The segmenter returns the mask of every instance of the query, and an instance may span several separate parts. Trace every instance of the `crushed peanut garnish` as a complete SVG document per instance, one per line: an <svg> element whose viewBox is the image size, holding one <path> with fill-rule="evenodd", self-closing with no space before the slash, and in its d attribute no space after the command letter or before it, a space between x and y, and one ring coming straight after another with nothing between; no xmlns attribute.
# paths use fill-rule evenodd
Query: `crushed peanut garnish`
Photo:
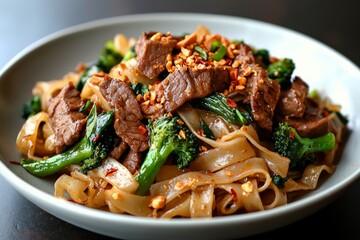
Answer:
<svg viewBox="0 0 360 240"><path fill-rule="evenodd" d="M174 187L175 188L173 189L177 191L182 189L186 186L183 184L183 182L180 181L176 183Z"/></svg>
<svg viewBox="0 0 360 240"><path fill-rule="evenodd" d="M180 136L184 139L186 139L186 134L184 130L180 130L179 133Z"/></svg>
<svg viewBox="0 0 360 240"><path fill-rule="evenodd" d="M121 198L121 194L119 193L113 193L112 196L113 199L116 200L120 199Z"/></svg>
<svg viewBox="0 0 360 240"><path fill-rule="evenodd" d="M160 209L164 207L166 202L166 197L161 195L159 196L153 197L150 202L149 207L155 209Z"/></svg>
<svg viewBox="0 0 360 240"><path fill-rule="evenodd" d="M241 185L241 187L243 191L242 195L243 193L243 195L247 195L247 194L252 192L253 190L253 183L252 185L251 181L247 181L247 182Z"/></svg>

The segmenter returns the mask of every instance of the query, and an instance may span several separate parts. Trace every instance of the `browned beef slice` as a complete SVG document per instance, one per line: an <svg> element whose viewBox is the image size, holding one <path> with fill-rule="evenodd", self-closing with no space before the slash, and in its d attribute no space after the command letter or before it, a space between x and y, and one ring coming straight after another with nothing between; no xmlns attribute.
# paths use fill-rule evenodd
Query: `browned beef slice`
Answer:
<svg viewBox="0 0 360 240"><path fill-rule="evenodd" d="M206 96L214 92L223 90L227 87L230 82L230 78L228 70L224 68L220 67L216 67L201 69L196 69L187 67L186 69L182 68L177 70L170 74L168 76L162 83L164 87L165 107L166 111L170 112L175 110L185 103L187 101L196 98L201 98Z"/></svg>
<svg viewBox="0 0 360 240"><path fill-rule="evenodd" d="M163 38L166 40L151 40L151 38L155 32L146 32L140 36L135 48L137 56L137 66L142 73L149 78L152 79L156 78L165 68L167 60L166 59L168 55L172 53L172 51L178 41L171 37Z"/></svg>
<svg viewBox="0 0 360 240"><path fill-rule="evenodd" d="M236 60L241 62L242 63L252 64L256 61L253 55L253 53L251 49L248 45L244 44L241 44L239 50L239 55L237 55Z"/></svg>
<svg viewBox="0 0 360 240"><path fill-rule="evenodd" d="M80 97L80 93L74 86L70 81L56 96L50 99L47 106L49 115L51 120L51 125L54 131L55 135L55 140L54 145L56 153L60 153L64 151L67 147L77 142L83 135L86 122L86 116L78 110L83 106L84 102Z"/></svg>
<svg viewBox="0 0 360 240"><path fill-rule="evenodd" d="M304 113L305 113L306 107L305 101L308 93L308 85L301 78L297 77L294 78L291 88L284 90L281 91L281 94L276 111L283 116L286 116L299 118L303 117Z"/></svg>
<svg viewBox="0 0 360 240"><path fill-rule="evenodd" d="M142 125L141 121L143 118L140 108L135 95L132 89L125 83L120 80L112 78L106 75L103 80L99 85L100 90L105 99L109 102L110 106L115 109L115 120L114 127L118 136L126 143L128 144L133 151L137 152L146 150L149 146L148 144L149 138L148 134L143 134L139 131L139 127Z"/></svg>
<svg viewBox="0 0 360 240"><path fill-rule="evenodd" d="M269 79L267 76L267 71L263 69L257 65L251 65L254 72L247 80L246 88L248 92L248 100L250 103L255 122L261 128L268 131L272 130L274 111L277 103L280 96L280 86L278 81Z"/></svg>
<svg viewBox="0 0 360 240"><path fill-rule="evenodd" d="M131 149L126 156L124 158L122 162L122 164L133 174L140 168L142 161L143 163L143 158L144 158L142 153L132 151Z"/></svg>
<svg viewBox="0 0 360 240"><path fill-rule="evenodd" d="M302 118L283 118L282 121L288 121L290 125L296 129L300 136L313 138L314 137L318 137L325 134L331 130L331 125L329 121L330 119L328 110L320 109L317 103L308 98L305 101L306 106L306 110Z"/></svg>
<svg viewBox="0 0 360 240"><path fill-rule="evenodd" d="M128 146L125 142L121 141L114 147L114 149L110 152L109 156L117 160L119 160L121 156L125 153L128 148Z"/></svg>

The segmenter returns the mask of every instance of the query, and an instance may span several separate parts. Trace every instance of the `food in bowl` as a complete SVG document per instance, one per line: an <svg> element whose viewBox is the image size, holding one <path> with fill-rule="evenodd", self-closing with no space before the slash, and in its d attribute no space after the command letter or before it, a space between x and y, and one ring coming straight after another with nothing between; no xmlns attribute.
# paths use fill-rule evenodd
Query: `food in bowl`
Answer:
<svg viewBox="0 0 360 240"><path fill-rule="evenodd" d="M247 42L212 33L202 24L193 33L180 36L159 32L145 32L135 39L119 34L105 44L103 51L94 63L82 64L59 80L37 82L33 89L33 97L24 107L23 116L26 120L19 133L16 141L17 147L24 157L19 164L30 173L37 177L58 176L54 186L54 196L91 207L136 216L162 218L205 218L266 210L287 204L295 195L317 188L320 177L324 174L332 174L336 169L335 161L342 143L347 121L341 113L341 106L332 103L328 97L321 96L300 77L294 75L295 63L291 58L274 56L266 49L259 49Z"/></svg>

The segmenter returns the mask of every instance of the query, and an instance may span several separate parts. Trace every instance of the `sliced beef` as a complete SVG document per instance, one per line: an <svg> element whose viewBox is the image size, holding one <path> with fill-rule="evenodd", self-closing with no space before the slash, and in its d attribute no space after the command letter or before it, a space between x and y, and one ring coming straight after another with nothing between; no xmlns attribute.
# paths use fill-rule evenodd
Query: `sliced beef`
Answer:
<svg viewBox="0 0 360 240"><path fill-rule="evenodd" d="M260 66L251 64L251 65L245 66L246 69L249 66L251 67L253 72L247 79L246 91L248 96L246 101L250 103L254 120L259 127L267 132L271 132L272 128L274 112L280 95L280 85L278 81L269 79L267 76L267 71L261 68Z"/></svg>
<svg viewBox="0 0 360 240"><path fill-rule="evenodd" d="M122 164L133 174L138 170L139 170L144 158L142 153L132 151L131 149L127 154L122 161Z"/></svg>
<svg viewBox="0 0 360 240"><path fill-rule="evenodd" d="M306 105L305 101L308 94L308 88L309 90L308 84L304 82L301 78L297 77L294 78L291 88L287 89L281 91L281 94L276 111L280 114L285 117L285 116L299 118L303 117L304 114L306 109Z"/></svg>
<svg viewBox="0 0 360 240"><path fill-rule="evenodd" d="M325 134L329 131L331 127L329 123L330 118L328 111L324 109L320 109L316 102L312 101L311 99L307 98L305 102L306 104L306 110L302 118L283 118L282 121L288 121L290 125L296 129L300 136L305 137L313 138L314 137L318 137Z"/></svg>
<svg viewBox="0 0 360 240"><path fill-rule="evenodd" d="M201 98L206 96L214 92L221 91L225 89L230 83L230 79L229 72L225 68L219 67L215 67L200 69L196 69L188 67L178 69L169 75L162 83L164 87L165 107L166 111L170 112L175 110L185 103L185 102L195 98Z"/></svg>
<svg viewBox="0 0 360 240"><path fill-rule="evenodd" d="M137 66L140 71L146 76L151 79L155 79L165 68L167 60L166 59L169 53L170 55L178 40L170 36L166 36L162 38L158 39L150 39L156 32L144 32L139 38L136 45L135 49L137 56Z"/></svg>
<svg viewBox="0 0 360 240"><path fill-rule="evenodd" d="M253 64L257 61L256 60L250 47L244 43L240 45L239 51L239 55L236 56L236 60L242 63Z"/></svg>
<svg viewBox="0 0 360 240"><path fill-rule="evenodd" d="M115 120L114 127L118 136L127 144L128 144L133 151L139 152L147 150L149 146L148 142L149 138L148 134L144 134L139 130L142 125L141 121L143 118L140 108L133 90L125 83L118 79L114 79L107 75L105 75L104 79L99 85L100 91L103 96L108 101L111 108L115 109Z"/></svg>
<svg viewBox="0 0 360 240"><path fill-rule="evenodd" d="M123 157L123 154L127 151L128 147L128 146L125 142L121 141L114 147L114 149L110 152L109 156L117 160L119 160L122 155Z"/></svg>
<svg viewBox="0 0 360 240"><path fill-rule="evenodd" d="M84 101L80 98L80 93L74 86L70 81L57 95L50 99L47 105L47 109L51 120L50 122L55 134L55 139L54 146L57 154L62 152L69 146L79 141L82 136L83 138L86 121L86 116L78 110L84 105Z"/></svg>

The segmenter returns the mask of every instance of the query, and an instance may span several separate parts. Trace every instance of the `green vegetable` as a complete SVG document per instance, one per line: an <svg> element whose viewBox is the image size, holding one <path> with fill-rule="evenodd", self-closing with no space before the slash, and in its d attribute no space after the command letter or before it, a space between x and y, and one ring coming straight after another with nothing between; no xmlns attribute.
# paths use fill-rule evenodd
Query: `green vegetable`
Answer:
<svg viewBox="0 0 360 240"><path fill-rule="evenodd" d="M231 101L219 93L214 93L207 97L194 101L195 105L204 108L221 116L228 122L239 126L246 125L250 124L253 120L252 114L246 111L241 111L236 107L230 107L229 105L229 101Z"/></svg>
<svg viewBox="0 0 360 240"><path fill-rule="evenodd" d="M206 137L210 139L215 139L215 137L213 133L209 127L201 117L200 119L200 127L203 131Z"/></svg>
<svg viewBox="0 0 360 240"><path fill-rule="evenodd" d="M96 166L101 162L99 156L104 157L104 151L100 149L97 146L101 145L97 143L100 135L110 126L112 127L114 112L110 111L97 115L96 110L96 106L94 103L87 120L86 133L82 140L66 151L60 154L58 154L44 160L36 161L22 159L20 165L33 175L40 177L48 176L56 173L71 164L76 164L81 163L88 158L92 158L92 163L88 161L84 162L82 170L86 171L91 169L91 167Z"/></svg>
<svg viewBox="0 0 360 240"><path fill-rule="evenodd" d="M290 170L300 170L304 169L307 165L315 161L315 153L328 151L333 149L335 145L335 135L330 132L322 136L315 138L302 138L293 127L290 126L288 122L282 122L284 123L279 123L273 134L274 143L275 151L281 155L286 157L290 159Z"/></svg>
<svg viewBox="0 0 360 240"><path fill-rule="evenodd" d="M288 58L283 59L273 63L269 64L267 68L268 73L268 77L272 79L276 79L280 83L281 87L287 87L291 86L291 77L293 72L295 68L295 64L292 60Z"/></svg>
<svg viewBox="0 0 360 240"><path fill-rule="evenodd" d="M41 101L40 96L33 96L30 100L25 103L22 110L22 117L25 119L36 114L42 110L41 107Z"/></svg>
<svg viewBox="0 0 360 240"><path fill-rule="evenodd" d="M212 55L212 59L216 61L220 61L226 54L227 51L224 45L220 42L216 40L215 40L211 43L211 48L210 50L211 52L215 52L213 56Z"/></svg>
<svg viewBox="0 0 360 240"><path fill-rule="evenodd" d="M138 174L136 176L136 180L140 183L136 193L140 195L145 195L154 181L161 167L166 161L170 155L173 155L176 162L179 168L184 168L188 166L193 159L195 159L198 153L198 145L196 141L196 138L185 124L179 124L180 117L174 116L166 116L156 120L149 120L148 127L150 134L150 148L140 169Z"/></svg>
<svg viewBox="0 0 360 240"><path fill-rule="evenodd" d="M254 57L258 59L266 66L268 66L270 62L269 57L270 59L270 56L268 50L264 49L258 49L253 52Z"/></svg>
<svg viewBox="0 0 360 240"><path fill-rule="evenodd" d="M79 109L79 112L83 113L84 112L88 109L91 104L91 101L89 100L87 100L85 104Z"/></svg>
<svg viewBox="0 0 360 240"><path fill-rule="evenodd" d="M200 46L196 46L195 45L194 50L199 53L200 57L204 59L204 60L208 60L208 55L206 51L202 48Z"/></svg>
<svg viewBox="0 0 360 240"><path fill-rule="evenodd" d="M134 91L135 95L141 94L142 95L143 95L150 90L146 87L148 86L139 82L138 82L134 84L130 84L130 86Z"/></svg>
<svg viewBox="0 0 360 240"><path fill-rule="evenodd" d="M92 74L99 72L103 72L108 73L111 69L112 67L121 62L123 58L120 53L115 50L115 46L113 41L112 40L108 40L105 44L105 45L102 52L96 62L96 63L88 67L87 68L82 75L76 87L79 91L81 91L85 84L87 80L88 79L94 75Z"/></svg>
<svg viewBox="0 0 360 240"><path fill-rule="evenodd" d="M279 188L283 188L285 187L285 183L288 179L288 177L282 178L284 177L282 177L278 174L274 174L272 177L272 182Z"/></svg>
<svg viewBox="0 0 360 240"><path fill-rule="evenodd" d="M134 44L126 53L123 58L122 61L123 62L125 62L131 59L136 57L135 46Z"/></svg>

